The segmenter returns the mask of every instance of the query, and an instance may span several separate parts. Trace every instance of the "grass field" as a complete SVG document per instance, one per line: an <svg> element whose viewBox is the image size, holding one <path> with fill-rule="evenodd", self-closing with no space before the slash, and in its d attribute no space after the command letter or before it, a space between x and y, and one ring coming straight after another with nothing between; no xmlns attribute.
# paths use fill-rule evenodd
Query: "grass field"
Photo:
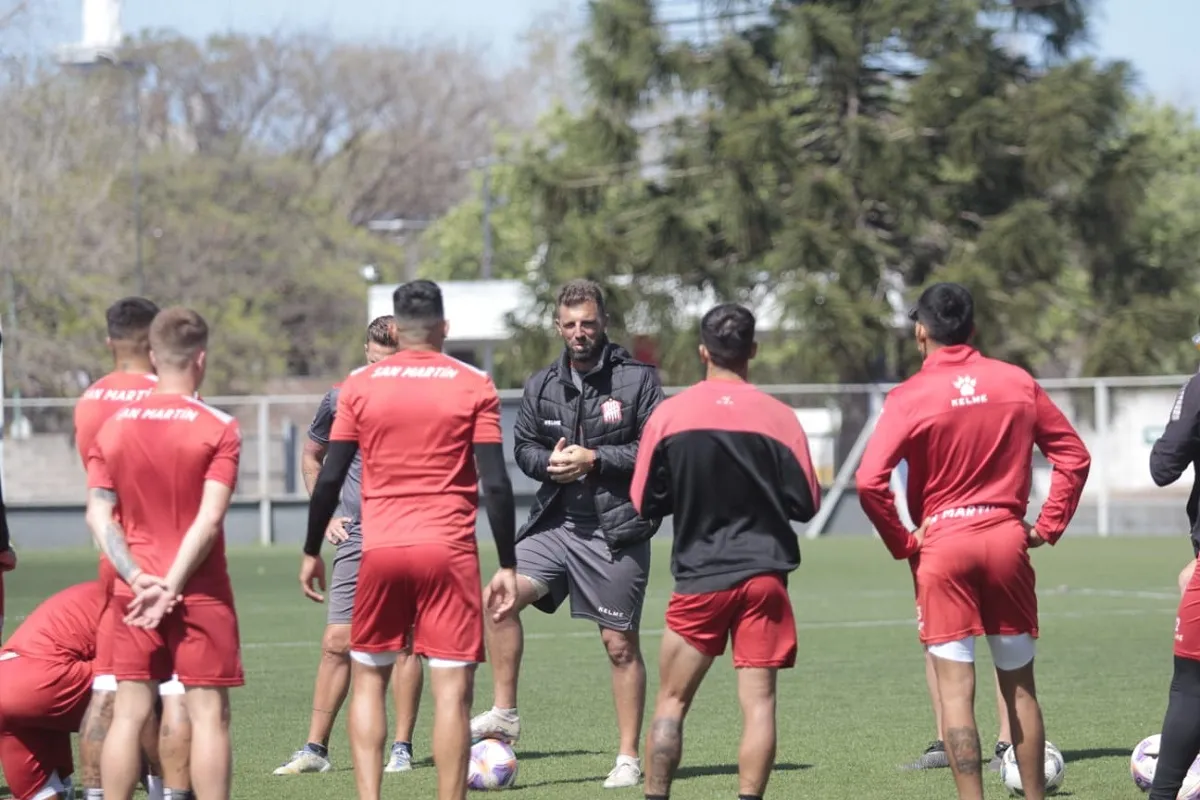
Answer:
<svg viewBox="0 0 1200 800"><path fill-rule="evenodd" d="M804 563L790 584L801 631L798 666L780 679L778 763L768 793L771 797L912 800L955 796L949 771L900 772L897 765L912 760L934 735L914 628L910 578L905 564L892 561L878 540L835 539L803 544ZM1062 749L1068 763L1062 796L1100 800L1140 796L1128 775L1128 753L1141 738L1157 730L1165 707L1176 601L1175 576L1190 553L1183 537L1144 539L1068 538L1059 547L1036 550L1043 626L1037 673L1050 738ZM233 551L231 559L241 627L247 686L234 692L235 798L325 799L354 797L343 714L330 748L336 770L324 775L275 777L270 774L302 742L306 732L324 610L301 597L295 577L299 556L289 549ZM609 796L599 785L614 761L615 729L606 662L595 628L561 613L553 618L531 610L525 617L527 640L521 699L523 725L518 792L528 800L565 800ZM739 716L729 658L712 669L686 725L684 758L673 798L734 798ZM95 574L92 553L25 553L18 570L7 577L8 632L41 598ZM667 548L658 546L643 623L652 699L656 683L658 636L670 587ZM385 776L384 796L433 797L434 773L428 758L429 700L426 696L415 744L418 768L411 773ZM989 677L977 702L985 751L995 742L994 699ZM485 666L479 672L476 708L490 706L490 673ZM1006 797L997 775L987 774L988 798ZM613 790L613 796L641 797L640 790Z"/></svg>

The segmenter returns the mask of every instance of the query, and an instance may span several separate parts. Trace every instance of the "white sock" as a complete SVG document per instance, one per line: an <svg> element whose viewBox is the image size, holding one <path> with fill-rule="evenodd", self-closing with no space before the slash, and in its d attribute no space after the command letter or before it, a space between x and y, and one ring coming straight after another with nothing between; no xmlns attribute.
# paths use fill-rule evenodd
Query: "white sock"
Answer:
<svg viewBox="0 0 1200 800"><path fill-rule="evenodd" d="M163 791L163 781L161 777L148 774L145 778L145 783L149 800L163 800L164 796Z"/></svg>
<svg viewBox="0 0 1200 800"><path fill-rule="evenodd" d="M517 708L500 708L494 706L493 711L504 717L512 719L518 717Z"/></svg>

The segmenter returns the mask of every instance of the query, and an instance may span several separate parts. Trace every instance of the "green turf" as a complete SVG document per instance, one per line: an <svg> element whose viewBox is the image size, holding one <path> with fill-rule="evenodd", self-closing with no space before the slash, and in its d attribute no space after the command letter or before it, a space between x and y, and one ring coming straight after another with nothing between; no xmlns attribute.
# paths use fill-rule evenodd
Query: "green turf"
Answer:
<svg viewBox="0 0 1200 800"><path fill-rule="evenodd" d="M914 627L910 577L906 565L892 561L880 542L863 538L803 543L805 561L790 585L801 629L798 667L780 678L778 766L768 793L770 797L912 800L955 796L948 770L906 774L897 765L912 760L934 736ZM1036 550L1043 624L1038 673L1049 735L1067 757L1066 782L1060 795L1091 799L1139 796L1128 774L1128 754L1139 739L1159 729L1170 672L1176 574L1190 553L1184 538L1100 539L1067 537L1059 547ZM231 553L248 685L234 693L235 798L324 799L354 797L343 715L337 723L331 749L335 771L322 775L275 777L270 774L304 740L325 609L301 598L295 576L300 557L289 549L241 550ZM605 658L595 628L561 613L553 618L532 610L526 614L527 641L521 694L520 796L529 800L609 797L599 784L613 763L615 726ZM712 669L687 722L683 765L672 796L680 800L736 797L736 755L740 721L728 658ZM47 594L95 574L92 554L25 552L18 570L6 577L8 630ZM667 548L657 547L643 623L653 698L659 631L670 586ZM427 695L415 739L418 767L413 773L385 776L384 796L434 797L434 772L428 760L429 700ZM994 693L989 682L980 691L978 709L985 750L995 741ZM480 669L476 707L487 708L491 698L489 670ZM1006 797L997 775L987 775L988 798ZM614 790L613 797L641 797L640 790Z"/></svg>

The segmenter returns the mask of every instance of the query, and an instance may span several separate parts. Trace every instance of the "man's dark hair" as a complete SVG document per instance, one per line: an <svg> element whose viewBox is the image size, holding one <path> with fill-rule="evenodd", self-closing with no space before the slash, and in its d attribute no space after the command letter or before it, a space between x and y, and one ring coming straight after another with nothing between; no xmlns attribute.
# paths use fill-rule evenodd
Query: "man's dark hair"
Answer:
<svg viewBox="0 0 1200 800"><path fill-rule="evenodd" d="M367 330L367 343L374 343L383 347L394 348L398 346L395 328L395 317L391 315L385 315L374 318L370 323Z"/></svg>
<svg viewBox="0 0 1200 800"><path fill-rule="evenodd" d="M722 369L733 370L744 368L750 359L755 341L756 320L752 312L743 306L732 303L725 303L712 308L703 316L700 326L700 337L702 343L708 351L712 364Z"/></svg>
<svg viewBox="0 0 1200 800"><path fill-rule="evenodd" d="M606 316L606 310L603 289L597 282L587 279L575 279L562 286L557 296L556 311L563 307L573 307L588 302L595 303L601 317Z"/></svg>
<svg viewBox="0 0 1200 800"><path fill-rule="evenodd" d="M941 282L930 286L923 292L909 315L911 320L923 324L932 340L942 345L951 346L967 343L974 331L974 308L972 296L966 288L956 283Z"/></svg>
<svg viewBox="0 0 1200 800"><path fill-rule="evenodd" d="M150 327L160 309L154 302L142 297L126 297L115 302L106 310L107 336L113 341L143 342L147 340Z"/></svg>
<svg viewBox="0 0 1200 800"><path fill-rule="evenodd" d="M437 284L428 280L420 279L399 285L393 294L394 317L397 324L419 325L430 326L444 321L444 308L442 292Z"/></svg>

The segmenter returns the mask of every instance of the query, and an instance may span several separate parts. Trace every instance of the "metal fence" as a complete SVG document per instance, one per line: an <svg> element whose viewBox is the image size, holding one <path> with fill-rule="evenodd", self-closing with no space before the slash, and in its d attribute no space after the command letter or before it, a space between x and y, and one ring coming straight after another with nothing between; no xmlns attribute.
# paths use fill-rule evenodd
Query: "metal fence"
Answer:
<svg viewBox="0 0 1200 800"><path fill-rule="evenodd" d="M1177 392L1190 376L1042 381L1045 388L1079 429L1093 454L1093 469L1073 531L1102 535L1176 533L1187 529L1181 502L1190 483L1190 470L1175 488L1159 490L1150 480L1147 464L1150 448L1165 424ZM853 474L887 390L888 385L786 385L761 387L795 409L806 429L825 497L821 515L806 527L806 535L870 533L870 528L854 503ZM207 402L239 418L243 436L241 472L236 498L249 520L251 509L257 510L257 532L249 538L266 543L280 540L278 508L303 506L306 495L298 466L308 424L321 397L313 395L212 397ZM73 399L24 399L4 402L3 479L6 500L15 510L47 515L78 511L85 498L85 475L74 447L72 424ZM502 420L515 490L527 500L537 486L511 464L512 427L521 392L503 391ZM1034 453L1034 511L1040 503L1049 479L1049 466Z"/></svg>

